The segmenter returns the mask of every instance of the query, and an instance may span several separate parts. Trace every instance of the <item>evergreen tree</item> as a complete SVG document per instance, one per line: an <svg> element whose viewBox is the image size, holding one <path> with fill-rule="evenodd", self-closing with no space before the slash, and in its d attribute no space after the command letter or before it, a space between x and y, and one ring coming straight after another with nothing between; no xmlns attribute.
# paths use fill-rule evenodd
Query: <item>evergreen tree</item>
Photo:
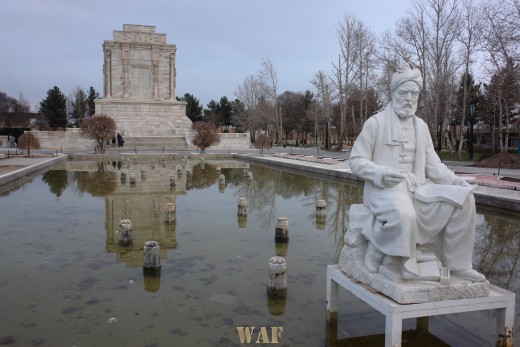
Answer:
<svg viewBox="0 0 520 347"><path fill-rule="evenodd" d="M67 104L65 96L56 85L53 89L48 90L47 97L40 102L40 108L39 110L46 118L50 127L55 130L57 128L61 127L65 128L67 125Z"/></svg>
<svg viewBox="0 0 520 347"><path fill-rule="evenodd" d="M88 112L88 104L87 95L81 87L76 87L72 94L71 101L71 112L70 116L74 125L78 126L89 116L87 112Z"/></svg>
<svg viewBox="0 0 520 347"><path fill-rule="evenodd" d="M203 119L202 114L203 108L198 99L191 94L187 93L181 98L177 97L178 101L183 101L187 103L186 108L186 116L193 122L203 121L201 120Z"/></svg>
<svg viewBox="0 0 520 347"><path fill-rule="evenodd" d="M87 116L89 117L95 114L95 105L94 100L99 98L99 93L91 86L88 91L87 100Z"/></svg>

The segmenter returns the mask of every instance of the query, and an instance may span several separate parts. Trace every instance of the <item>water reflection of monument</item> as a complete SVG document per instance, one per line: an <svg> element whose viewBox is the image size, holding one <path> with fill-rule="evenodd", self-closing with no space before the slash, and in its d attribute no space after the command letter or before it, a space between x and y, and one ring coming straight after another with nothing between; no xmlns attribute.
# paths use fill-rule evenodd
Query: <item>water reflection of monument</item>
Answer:
<svg viewBox="0 0 520 347"><path fill-rule="evenodd" d="M148 241L153 240L160 243L160 259L167 259L168 251L177 247L176 232L176 223L172 221L165 221L165 212L170 202L176 204L177 196L186 194L191 189L206 188L218 182L218 177L215 173L216 164L198 159L191 160L186 157L180 158L162 156L150 159L125 156L118 160L105 163L82 161L69 161L66 165L68 171L74 171L86 181L94 184L84 191L90 192L95 188L96 196L103 196L105 200L105 213L106 247L107 252L116 254L116 261L125 263L127 267L143 267L143 245ZM120 222L125 219L131 220L132 228L132 243L120 244ZM223 169L242 169L250 165L235 161L219 160L217 165ZM172 174L175 178L175 185L170 184ZM130 176L135 176L135 183L131 184Z"/></svg>

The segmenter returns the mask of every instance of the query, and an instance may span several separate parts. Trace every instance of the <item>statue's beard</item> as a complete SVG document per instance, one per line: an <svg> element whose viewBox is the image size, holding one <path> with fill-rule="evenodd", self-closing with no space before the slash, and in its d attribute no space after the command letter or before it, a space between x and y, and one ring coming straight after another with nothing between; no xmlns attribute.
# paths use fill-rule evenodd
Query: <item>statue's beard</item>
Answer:
<svg viewBox="0 0 520 347"><path fill-rule="evenodd" d="M408 118L414 116L417 108L409 105L398 106L394 104L393 107L395 113L401 118Z"/></svg>

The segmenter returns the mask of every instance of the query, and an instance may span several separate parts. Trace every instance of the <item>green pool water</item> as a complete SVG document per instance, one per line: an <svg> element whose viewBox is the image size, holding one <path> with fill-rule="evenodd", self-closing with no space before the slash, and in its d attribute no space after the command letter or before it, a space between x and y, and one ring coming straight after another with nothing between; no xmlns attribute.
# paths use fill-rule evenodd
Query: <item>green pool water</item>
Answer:
<svg viewBox="0 0 520 347"><path fill-rule="evenodd" d="M22 182L17 187L0 190L0 346L242 346L236 327L255 327L251 343L264 342L261 327L270 339L273 328L283 328L277 341L279 346L382 346L379 339L384 330L384 317L345 291L340 291L340 312L336 326L327 325L325 294L326 265L336 263L342 247L349 205L362 202L362 185L346 181L307 175L237 161L163 160L144 161L134 158L130 161L96 162L68 161ZM517 214L506 214L501 211L479 209L474 265L496 285L517 292L519 287L517 263L520 253ZM431 317L427 326L436 339L426 332L405 340L403 345L413 346L419 340L433 346L492 346L495 340L495 316L493 310L473 313ZM287 263L288 287L285 299L267 297L268 260L276 254L284 256ZM143 272L143 244L149 240L159 241L161 248L161 271L158 277L144 277ZM289 243L275 243L274 233L276 219L281 215L289 220ZM127 218L132 220L133 245L119 245L118 221ZM175 223L164 223L164 211L167 202L176 204ZM322 221L315 216L317 199L327 201L327 217ZM247 218L237 216L237 203L240 196L248 199ZM406 320L403 330L415 330L416 320ZM225 185L219 185L218 173L225 175ZM170 186L170 175L174 175L177 184ZM135 184L129 183L132 171L136 179ZM121 171L127 174L126 180L121 180ZM252 172L251 180L243 170Z"/></svg>

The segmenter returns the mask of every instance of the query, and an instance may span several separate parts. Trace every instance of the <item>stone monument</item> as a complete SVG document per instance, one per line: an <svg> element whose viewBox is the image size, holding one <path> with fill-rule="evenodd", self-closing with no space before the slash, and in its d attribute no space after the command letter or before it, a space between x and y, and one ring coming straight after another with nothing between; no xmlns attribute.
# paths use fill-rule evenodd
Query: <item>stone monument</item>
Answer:
<svg viewBox="0 0 520 347"><path fill-rule="evenodd" d="M135 25L124 24L123 31L113 31L113 41L104 41L103 45L104 61L103 69L104 79L104 98L95 100L96 114L106 114L115 120L118 130L124 137L126 147L134 141L144 143L151 137L163 137L155 140L163 143L171 141L173 137L187 138L187 133L191 130L192 122L186 115L186 102L176 101L176 45L166 43L166 34L155 33L155 26Z"/></svg>
<svg viewBox="0 0 520 347"><path fill-rule="evenodd" d="M471 185L456 175L442 163L435 152L427 125L415 115L418 99L423 83L421 72L403 62L391 79L392 100L383 111L368 119L352 149L349 164L353 173L365 180L364 195L364 205L351 205L349 224L339 262L342 271L388 296L400 303L414 303L487 296L489 292L489 283L483 275L472 269L472 258L475 235L475 203Z"/></svg>

